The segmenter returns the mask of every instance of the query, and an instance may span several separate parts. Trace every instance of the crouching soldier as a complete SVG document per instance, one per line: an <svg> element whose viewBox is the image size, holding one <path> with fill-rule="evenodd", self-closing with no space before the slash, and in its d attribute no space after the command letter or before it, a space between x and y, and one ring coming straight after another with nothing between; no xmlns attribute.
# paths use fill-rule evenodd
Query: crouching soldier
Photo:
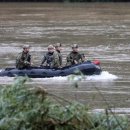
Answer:
<svg viewBox="0 0 130 130"><path fill-rule="evenodd" d="M70 65L78 64L84 62L84 60L82 54L79 53L78 46L79 45L75 44L72 46L72 51L70 53L67 57L67 65L66 63L67 66Z"/></svg>
<svg viewBox="0 0 130 130"><path fill-rule="evenodd" d="M58 53L56 52L54 46L53 45L49 45L48 47L48 51L44 56L41 63L41 65L42 67L45 62L45 66L47 66L51 68L59 68L60 66Z"/></svg>
<svg viewBox="0 0 130 130"><path fill-rule="evenodd" d="M24 45L23 47L23 51L20 53L18 55L16 59L16 68L21 69L29 68L31 65L31 56L29 52L30 46L28 45Z"/></svg>

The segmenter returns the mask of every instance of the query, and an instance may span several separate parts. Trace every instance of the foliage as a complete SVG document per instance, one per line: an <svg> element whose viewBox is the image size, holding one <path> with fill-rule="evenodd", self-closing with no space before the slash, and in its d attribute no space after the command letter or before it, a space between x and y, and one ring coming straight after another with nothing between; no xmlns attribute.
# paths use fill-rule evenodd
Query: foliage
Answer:
<svg viewBox="0 0 130 130"><path fill-rule="evenodd" d="M70 81L72 86L76 88L80 87L79 86L79 82L85 79L85 75L78 69L74 72L74 74L68 76L68 81Z"/></svg>
<svg viewBox="0 0 130 130"><path fill-rule="evenodd" d="M106 114L98 113L90 113L85 105L75 102L67 104L69 105L60 104L53 100L51 100L55 98L50 97L48 93L41 87L30 87L25 84L25 82L29 80L27 77L20 77L15 80L13 85L3 86L1 86L0 91L0 130L127 130L127 118L123 116L119 116L115 118L115 116Z"/></svg>

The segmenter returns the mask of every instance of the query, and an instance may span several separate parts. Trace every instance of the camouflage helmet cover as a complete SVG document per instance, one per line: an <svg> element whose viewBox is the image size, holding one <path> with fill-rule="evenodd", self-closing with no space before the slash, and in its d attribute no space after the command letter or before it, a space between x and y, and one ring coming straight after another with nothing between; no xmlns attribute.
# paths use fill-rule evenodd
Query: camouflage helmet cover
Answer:
<svg viewBox="0 0 130 130"><path fill-rule="evenodd" d="M78 45L77 44L73 44L72 47L73 48L78 48Z"/></svg>
<svg viewBox="0 0 130 130"><path fill-rule="evenodd" d="M24 44L23 49L27 49L30 48L30 45L25 45Z"/></svg>
<svg viewBox="0 0 130 130"><path fill-rule="evenodd" d="M56 42L55 47L61 47L62 46L61 43L57 43Z"/></svg>
<svg viewBox="0 0 130 130"><path fill-rule="evenodd" d="M49 45L48 48L49 49L54 49L54 46L53 45Z"/></svg>

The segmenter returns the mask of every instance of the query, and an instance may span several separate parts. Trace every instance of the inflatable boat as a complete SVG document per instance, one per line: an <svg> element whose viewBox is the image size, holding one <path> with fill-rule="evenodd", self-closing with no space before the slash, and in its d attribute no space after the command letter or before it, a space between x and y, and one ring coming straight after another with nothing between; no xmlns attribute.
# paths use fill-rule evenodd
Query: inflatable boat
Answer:
<svg viewBox="0 0 130 130"><path fill-rule="evenodd" d="M43 78L50 77L61 76L65 76L73 74L80 74L76 72L80 72L85 75L97 75L101 73L101 69L99 63L100 62L95 62L87 61L80 64L77 64L72 66L68 66L61 68L56 69L58 68L39 67L32 67L25 69L9 68L3 69L0 73L0 75L1 77L6 76L10 77L19 76L27 76L31 78Z"/></svg>

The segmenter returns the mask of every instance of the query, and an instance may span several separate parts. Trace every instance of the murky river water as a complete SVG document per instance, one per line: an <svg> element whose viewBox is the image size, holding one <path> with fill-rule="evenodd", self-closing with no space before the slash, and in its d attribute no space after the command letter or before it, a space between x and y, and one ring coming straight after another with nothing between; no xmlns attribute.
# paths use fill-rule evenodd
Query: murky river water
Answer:
<svg viewBox="0 0 130 130"><path fill-rule="evenodd" d="M35 65L39 65L41 61L42 56L45 51L48 44L55 44L56 42L60 42L63 44L63 48L62 52L64 61L65 64L65 58L67 54L71 51L71 44L76 43L80 46L79 50L85 53L87 59L90 60L99 59L103 70L102 74L98 76L90 76L86 77L86 79L79 83L79 87L80 88L76 89L70 86L71 82L68 82L67 77L60 77L40 79L33 79L31 84L36 85L44 86L49 92L65 98L69 100L77 100L82 103L87 104L94 109L101 109L106 108L107 105L97 89L102 93L104 97L110 105L116 111L120 113L130 114L130 8L130 4L121 3L99 4L66 4L68 3L60 4L50 4L40 3L36 4L24 3L20 3L4 4L0 3L0 68L2 68L14 66L16 54L21 51L23 44L28 44L32 46L31 51L33 58L33 62ZM0 80L0 84L12 83L13 78L1 77Z"/></svg>

